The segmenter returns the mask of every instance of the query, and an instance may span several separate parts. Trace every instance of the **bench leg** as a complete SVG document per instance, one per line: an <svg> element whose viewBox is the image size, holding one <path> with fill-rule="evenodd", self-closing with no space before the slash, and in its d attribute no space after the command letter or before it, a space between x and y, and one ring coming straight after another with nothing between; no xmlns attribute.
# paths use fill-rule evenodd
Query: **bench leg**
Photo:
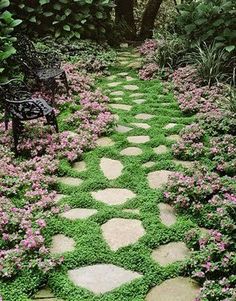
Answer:
<svg viewBox="0 0 236 301"><path fill-rule="evenodd" d="M14 151L16 156L18 156L18 150L17 148L19 140L19 136L20 134L19 129L21 126L19 121L15 119L13 119L12 122L13 137L14 143Z"/></svg>

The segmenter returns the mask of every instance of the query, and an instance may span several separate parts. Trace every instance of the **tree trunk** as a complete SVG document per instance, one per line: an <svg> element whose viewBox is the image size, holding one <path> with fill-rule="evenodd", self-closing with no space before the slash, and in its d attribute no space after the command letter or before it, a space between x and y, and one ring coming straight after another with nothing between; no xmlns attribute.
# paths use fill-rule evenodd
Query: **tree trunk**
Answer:
<svg viewBox="0 0 236 301"><path fill-rule="evenodd" d="M134 0L116 0L115 16L116 24L122 29L124 37L129 40L134 40L136 37L136 28L133 10L134 8Z"/></svg>
<svg viewBox="0 0 236 301"><path fill-rule="evenodd" d="M149 0L147 4L146 8L143 15L140 33L139 32L139 37L143 40L147 38L151 38L153 34L153 31L156 17L159 10L161 4L163 0Z"/></svg>

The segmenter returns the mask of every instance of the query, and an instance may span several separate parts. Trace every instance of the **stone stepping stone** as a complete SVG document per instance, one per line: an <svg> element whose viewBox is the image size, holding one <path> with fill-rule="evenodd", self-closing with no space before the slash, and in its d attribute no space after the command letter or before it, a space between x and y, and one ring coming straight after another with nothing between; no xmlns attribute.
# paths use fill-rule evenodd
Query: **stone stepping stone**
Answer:
<svg viewBox="0 0 236 301"><path fill-rule="evenodd" d="M148 174L148 177L149 187L153 189L157 189L161 188L164 184L167 184L169 176L174 173L172 171L164 170L158 170L160 171L155 171Z"/></svg>
<svg viewBox="0 0 236 301"><path fill-rule="evenodd" d="M139 128L146 129L148 129L152 127L146 123L132 123L130 124Z"/></svg>
<svg viewBox="0 0 236 301"><path fill-rule="evenodd" d="M52 244L50 250L51 254L61 254L66 252L70 252L74 251L76 243L75 243L74 239L73 239L62 234L58 234L58 235L53 236L52 240Z"/></svg>
<svg viewBox="0 0 236 301"><path fill-rule="evenodd" d="M150 114L144 113L140 113L142 114L138 114L134 117L137 119L144 120L148 120L153 118L154 117L156 116Z"/></svg>
<svg viewBox="0 0 236 301"><path fill-rule="evenodd" d="M120 161L107 158L102 158L100 163L100 167L103 173L107 179L112 180L116 179L121 176L123 168L124 168L123 164Z"/></svg>
<svg viewBox="0 0 236 301"><path fill-rule="evenodd" d="M75 208L61 214L61 216L66 218L70 220L85 219L91 216L96 214L97 212L97 210L95 209L79 208Z"/></svg>
<svg viewBox="0 0 236 301"><path fill-rule="evenodd" d="M75 186L80 186L83 182L84 181L78 178L68 177L61 177L59 178L58 179L59 183L70 186L77 187Z"/></svg>
<svg viewBox="0 0 236 301"><path fill-rule="evenodd" d="M137 147L130 147L123 149L120 153L121 155L130 156L137 156L142 154L143 153L142 149L141 149Z"/></svg>
<svg viewBox="0 0 236 301"><path fill-rule="evenodd" d="M132 106L123 104L110 104L111 107L115 109L125 110L126 111L130 111L132 108Z"/></svg>
<svg viewBox="0 0 236 301"><path fill-rule="evenodd" d="M152 252L152 258L162 266L166 266L170 264L178 261L182 261L184 260L190 256L190 250L189 250L184 242L172 242L165 245L163 245L158 248Z"/></svg>
<svg viewBox="0 0 236 301"><path fill-rule="evenodd" d="M129 61L125 60L122 60L118 63L121 63L119 64L123 66L129 64Z"/></svg>
<svg viewBox="0 0 236 301"><path fill-rule="evenodd" d="M128 65L129 68L140 69L142 66L141 62L139 61L134 62L136 61L133 62Z"/></svg>
<svg viewBox="0 0 236 301"><path fill-rule="evenodd" d="M177 160L173 160L173 162L177 165L181 165L186 168L193 168L195 164L195 161L187 161Z"/></svg>
<svg viewBox="0 0 236 301"><path fill-rule="evenodd" d="M133 128L121 125L117 125L115 129L117 132L122 133L126 133L132 130Z"/></svg>
<svg viewBox="0 0 236 301"><path fill-rule="evenodd" d="M106 293L118 288L123 285L141 277L142 277L142 274L125 269L112 264L97 264L88 266L68 271L68 277L74 284L78 286L86 289L97 295Z"/></svg>
<svg viewBox="0 0 236 301"><path fill-rule="evenodd" d="M142 165L142 167L147 168L153 167L156 163L152 161L149 161L147 162Z"/></svg>
<svg viewBox="0 0 236 301"><path fill-rule="evenodd" d="M114 218L102 225L102 233L105 240L108 244L110 247L112 251L116 251L121 248L124 247L128 246L137 242L145 233L145 231L140 220L130 219L118 218Z"/></svg>
<svg viewBox="0 0 236 301"><path fill-rule="evenodd" d="M74 170L78 172L82 172L87 170L86 162L85 161L82 161L74 163L73 168Z"/></svg>
<svg viewBox="0 0 236 301"><path fill-rule="evenodd" d="M105 188L107 189L91 192L92 197L96 200L104 203L108 205L118 205L123 204L129 200L137 196L131 190L118 188Z"/></svg>
<svg viewBox="0 0 236 301"><path fill-rule="evenodd" d="M97 146L102 147L107 147L112 146L116 143L110 138L106 137L101 137L103 138L99 138L96 142Z"/></svg>
<svg viewBox="0 0 236 301"><path fill-rule="evenodd" d="M144 93L134 93L129 96L135 98L143 97L144 95Z"/></svg>
<svg viewBox="0 0 236 301"><path fill-rule="evenodd" d="M165 226L169 227L176 223L176 214L175 209L168 204L163 203L159 203L158 206L160 213L160 217L161 221Z"/></svg>
<svg viewBox="0 0 236 301"><path fill-rule="evenodd" d="M115 75L110 75L112 76L108 76L106 79L110 81L112 81L116 79L118 77Z"/></svg>
<svg viewBox="0 0 236 301"><path fill-rule="evenodd" d="M47 299L54 298L54 296L50 289L46 287L44 288L39 291L34 295L34 299L42 299L49 298Z"/></svg>
<svg viewBox="0 0 236 301"><path fill-rule="evenodd" d="M124 94L124 92L122 91L114 91L109 94L112 96L123 96Z"/></svg>
<svg viewBox="0 0 236 301"><path fill-rule="evenodd" d="M110 87L116 87L120 85L121 84L123 83L121 82L110 82L112 83L108 83L107 86Z"/></svg>
<svg viewBox="0 0 236 301"><path fill-rule="evenodd" d="M168 152L168 148L164 145L161 145L153 149L153 150L157 155L162 154L164 154Z"/></svg>
<svg viewBox="0 0 236 301"><path fill-rule="evenodd" d="M166 129L172 129L173 128L178 124L174 123L170 123L168 124L163 128Z"/></svg>
<svg viewBox="0 0 236 301"><path fill-rule="evenodd" d="M57 203L58 203L65 197L67 196L63 194L56 194L55 199L54 197L54 202Z"/></svg>
<svg viewBox="0 0 236 301"><path fill-rule="evenodd" d="M141 144L145 143L150 141L150 137L148 136L130 136L128 137L127 138L128 142L132 143Z"/></svg>
<svg viewBox="0 0 236 301"><path fill-rule="evenodd" d="M173 135L167 136L166 139L170 141L174 141L178 142L182 141L182 139L180 135L175 134Z"/></svg>
<svg viewBox="0 0 236 301"><path fill-rule="evenodd" d="M140 214L140 210L138 209L123 209L122 211L126 213Z"/></svg>
<svg viewBox="0 0 236 301"><path fill-rule="evenodd" d="M195 301L195 299L199 293L200 289L200 288L197 283L189 278L179 277L178 277L171 279L167 280L151 289L147 296L145 300L148 301Z"/></svg>
<svg viewBox="0 0 236 301"><path fill-rule="evenodd" d="M120 46L120 48L128 48L129 47L128 43L121 43Z"/></svg>
<svg viewBox="0 0 236 301"><path fill-rule="evenodd" d="M132 81L136 80L136 79L130 76L126 76L126 81Z"/></svg>
<svg viewBox="0 0 236 301"><path fill-rule="evenodd" d="M130 91L135 91L139 89L140 88L136 85L126 85L125 84L124 89Z"/></svg>
<svg viewBox="0 0 236 301"><path fill-rule="evenodd" d="M129 73L125 72L121 72L121 73L116 74L119 76L125 77L123 76L128 76Z"/></svg>
<svg viewBox="0 0 236 301"><path fill-rule="evenodd" d="M112 99L115 101L120 101L124 99L121 97L116 97Z"/></svg>
<svg viewBox="0 0 236 301"><path fill-rule="evenodd" d="M141 104L145 102L147 100L143 99L137 99L132 101L137 104Z"/></svg>

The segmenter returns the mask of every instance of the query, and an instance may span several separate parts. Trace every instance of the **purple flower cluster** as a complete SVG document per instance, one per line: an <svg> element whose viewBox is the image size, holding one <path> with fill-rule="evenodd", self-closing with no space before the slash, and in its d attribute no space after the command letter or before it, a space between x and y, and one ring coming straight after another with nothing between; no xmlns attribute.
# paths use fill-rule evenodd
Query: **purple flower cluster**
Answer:
<svg viewBox="0 0 236 301"><path fill-rule="evenodd" d="M147 63L149 64L145 64L142 68L141 70L140 68L139 75L140 79L145 80L150 80L154 78L160 69L158 65L155 63Z"/></svg>
<svg viewBox="0 0 236 301"><path fill-rule="evenodd" d="M149 39L145 41L141 46L140 48L139 46L139 51L141 55L145 56L149 56L151 54L155 52L158 47L158 41L154 39Z"/></svg>

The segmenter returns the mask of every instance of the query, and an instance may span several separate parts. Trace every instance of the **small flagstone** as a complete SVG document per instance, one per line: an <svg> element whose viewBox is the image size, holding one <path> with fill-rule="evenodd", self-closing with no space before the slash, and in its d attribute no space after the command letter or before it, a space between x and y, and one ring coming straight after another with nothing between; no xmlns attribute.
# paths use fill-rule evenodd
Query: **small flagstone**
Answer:
<svg viewBox="0 0 236 301"><path fill-rule="evenodd" d="M129 47L128 43L121 43L120 46L120 48L128 48Z"/></svg>
<svg viewBox="0 0 236 301"><path fill-rule="evenodd" d="M130 156L137 156L142 154L143 153L142 149L141 149L137 147L130 147L123 149L120 153L121 155Z"/></svg>
<svg viewBox="0 0 236 301"><path fill-rule="evenodd" d="M116 97L112 99L115 101L119 101L124 99L121 97Z"/></svg>
<svg viewBox="0 0 236 301"><path fill-rule="evenodd" d="M184 260L189 257L190 253L190 250L189 250L184 242L172 242L165 245L163 245L158 248L152 252L152 258L162 266L166 266L167 265L175 262Z"/></svg>
<svg viewBox="0 0 236 301"><path fill-rule="evenodd" d="M115 75L110 75L112 76L108 76L106 79L110 81L112 81L116 79L118 77Z"/></svg>
<svg viewBox="0 0 236 301"><path fill-rule="evenodd" d="M150 137L148 136L131 136L127 137L128 142L132 143L141 144L145 143L149 141L150 141Z"/></svg>
<svg viewBox="0 0 236 301"><path fill-rule="evenodd" d="M163 128L166 129L172 129L173 128L178 124L174 123L170 123L168 124Z"/></svg>
<svg viewBox="0 0 236 301"><path fill-rule="evenodd" d="M153 149L154 152L159 155L160 154L165 154L168 150L168 149L165 145L161 145Z"/></svg>
<svg viewBox="0 0 236 301"><path fill-rule="evenodd" d="M146 123L132 123L130 124L139 128L146 129L148 129L152 127Z"/></svg>
<svg viewBox="0 0 236 301"><path fill-rule="evenodd" d="M103 138L99 138L96 142L97 146L102 147L106 147L113 146L115 143L111 138L107 137L101 137Z"/></svg>
<svg viewBox="0 0 236 301"><path fill-rule="evenodd" d="M62 234L58 234L58 235L53 236L52 240L52 244L50 250L51 254L62 254L62 253L74 251L76 243L75 242L73 239Z"/></svg>
<svg viewBox="0 0 236 301"><path fill-rule="evenodd" d="M152 161L149 161L145 163L141 166L147 168L153 167L156 163Z"/></svg>
<svg viewBox="0 0 236 301"><path fill-rule="evenodd" d="M87 266L72 270L68 270L68 276L71 281L76 285L86 289L97 295L106 293L118 288L123 285L141 277L142 277L142 274L125 269L112 264L94 264L96 265Z"/></svg>
<svg viewBox="0 0 236 301"><path fill-rule="evenodd" d="M117 74L119 76L124 76L122 77L127 76L128 76L129 73L125 72L122 72Z"/></svg>
<svg viewBox="0 0 236 301"><path fill-rule="evenodd" d="M176 278L169 279L151 289L147 296L145 300L148 301L194 301L199 293L200 288L197 283L190 278L178 277Z"/></svg>
<svg viewBox="0 0 236 301"><path fill-rule="evenodd" d="M107 86L110 87L116 87L120 85L121 84L123 83L121 82L110 82L112 83L108 83Z"/></svg>
<svg viewBox="0 0 236 301"><path fill-rule="evenodd" d="M125 90L134 91L138 90L140 88L136 85L125 85L124 88Z"/></svg>
<svg viewBox="0 0 236 301"><path fill-rule="evenodd" d="M106 177L110 180L112 180L116 179L121 176L123 168L123 164L120 161L107 158L102 158L100 163L100 167L103 172L105 176Z"/></svg>
<svg viewBox="0 0 236 301"><path fill-rule="evenodd" d="M144 93L134 93L129 96L132 97L136 98L144 96Z"/></svg>
<svg viewBox="0 0 236 301"><path fill-rule="evenodd" d="M121 125L117 125L115 129L117 132L122 133L126 133L132 130L133 128Z"/></svg>
<svg viewBox="0 0 236 301"><path fill-rule="evenodd" d="M136 80L136 79L130 76L126 76L126 81L132 81Z"/></svg>
<svg viewBox="0 0 236 301"><path fill-rule="evenodd" d="M119 109L127 111L130 111L132 108L132 106L123 104L110 104L111 107L115 109Z"/></svg>
<svg viewBox="0 0 236 301"><path fill-rule="evenodd" d="M180 141L182 141L182 139L179 135L175 134L173 135L171 135L166 137L167 139L167 140L179 142Z"/></svg>
<svg viewBox="0 0 236 301"><path fill-rule="evenodd" d="M177 160L173 160L173 162L177 165L182 165L184 167L189 168L193 168L196 162L194 161L187 161Z"/></svg>
<svg viewBox="0 0 236 301"><path fill-rule="evenodd" d="M123 96L124 94L124 92L122 91L114 91L109 94L112 96Z"/></svg>
<svg viewBox="0 0 236 301"><path fill-rule="evenodd" d="M127 213L140 214L140 210L138 209L123 209L122 211Z"/></svg>
<svg viewBox="0 0 236 301"><path fill-rule="evenodd" d="M91 192L92 197L96 200L104 203L108 205L118 205L123 204L130 199L134 198L136 195L131 190L118 188L105 188L107 189Z"/></svg>
<svg viewBox="0 0 236 301"><path fill-rule="evenodd" d="M144 113L140 113L142 114L138 114L134 117L137 119L144 120L148 120L153 118L154 117L156 116L150 114Z"/></svg>
<svg viewBox="0 0 236 301"><path fill-rule="evenodd" d="M97 211L96 209L78 208L74 208L61 214L61 216L66 218L70 220L85 219L97 213Z"/></svg>
<svg viewBox="0 0 236 301"><path fill-rule="evenodd" d="M136 99L132 101L137 104L141 104L145 102L147 100L143 99Z"/></svg>
<svg viewBox="0 0 236 301"><path fill-rule="evenodd" d="M168 204L163 203L159 203L158 206L160 213L160 217L161 221L165 226L169 227L176 223L176 213L173 207L172 207Z"/></svg>
<svg viewBox="0 0 236 301"><path fill-rule="evenodd" d="M40 290L35 294L34 299L41 299L50 298L54 298L54 296L50 289L47 287L44 288Z"/></svg>
<svg viewBox="0 0 236 301"><path fill-rule="evenodd" d="M112 251L116 251L120 248L128 246L137 242L145 233L145 231L140 220L131 219L117 218L113 218L101 226L102 230L103 236L106 241L110 247Z"/></svg>
<svg viewBox="0 0 236 301"><path fill-rule="evenodd" d="M78 172L82 172L87 170L86 162L85 161L82 161L74 163L73 168L75 170Z"/></svg>
<svg viewBox="0 0 236 301"><path fill-rule="evenodd" d="M57 203L58 203L65 197L67 196L63 194L56 194L55 199L54 197L54 202Z"/></svg>
<svg viewBox="0 0 236 301"><path fill-rule="evenodd" d="M142 67L141 61L135 61L131 63L127 66L130 68L139 69Z"/></svg>
<svg viewBox="0 0 236 301"><path fill-rule="evenodd" d="M120 62L120 66L121 64L123 66L128 64L130 62L126 60L120 60L119 64Z"/></svg>
<svg viewBox="0 0 236 301"><path fill-rule="evenodd" d="M160 171L155 171L148 174L148 180L150 188L155 189L161 188L164 184L167 184L169 176L172 174L173 174L173 172L166 170L158 170Z"/></svg>
<svg viewBox="0 0 236 301"><path fill-rule="evenodd" d="M79 179L80 178L66 177L62 177L58 178L59 183L71 186L78 186L82 184L83 180Z"/></svg>

